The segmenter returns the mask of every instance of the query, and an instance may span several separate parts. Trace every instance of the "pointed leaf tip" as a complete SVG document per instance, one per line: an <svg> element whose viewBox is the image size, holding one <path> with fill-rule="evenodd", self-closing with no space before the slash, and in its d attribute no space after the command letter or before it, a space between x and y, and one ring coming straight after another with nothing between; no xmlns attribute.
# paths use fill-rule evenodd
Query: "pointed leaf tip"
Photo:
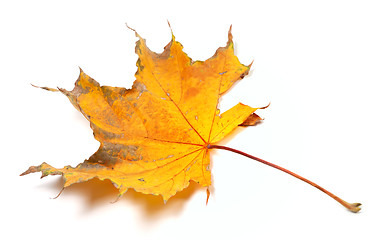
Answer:
<svg viewBox="0 0 368 240"><path fill-rule="evenodd" d="M269 105L267 105L263 107L258 108L260 109L265 109L269 107L271 103L270 101L268 104Z"/></svg>
<svg viewBox="0 0 368 240"><path fill-rule="evenodd" d="M21 176L28 175L26 174L38 172L40 171L40 167L42 166L30 166L26 171L19 175Z"/></svg>
<svg viewBox="0 0 368 240"><path fill-rule="evenodd" d="M135 34L138 38L142 39L140 35L138 34L136 30L132 28L126 23L125 23L127 28L135 32Z"/></svg>
<svg viewBox="0 0 368 240"><path fill-rule="evenodd" d="M252 60L252 61L247 67L250 69L254 62L254 60Z"/></svg>
<svg viewBox="0 0 368 240"><path fill-rule="evenodd" d="M231 24L228 32L228 44L229 46L231 42L232 43L233 36L232 35L232 26Z"/></svg>
<svg viewBox="0 0 368 240"><path fill-rule="evenodd" d="M207 195L206 200L206 205L208 205L208 203L210 196L210 192L209 187L207 187L206 192Z"/></svg>
<svg viewBox="0 0 368 240"><path fill-rule="evenodd" d="M42 87L34 85L31 83L31 87L32 86L36 88L39 88L45 90L53 92L58 92L59 90L54 88L44 87Z"/></svg>
<svg viewBox="0 0 368 240"><path fill-rule="evenodd" d="M170 29L172 37L172 42L176 41L175 40L175 36L174 36L172 28L169 21L167 20L168 25Z"/></svg>

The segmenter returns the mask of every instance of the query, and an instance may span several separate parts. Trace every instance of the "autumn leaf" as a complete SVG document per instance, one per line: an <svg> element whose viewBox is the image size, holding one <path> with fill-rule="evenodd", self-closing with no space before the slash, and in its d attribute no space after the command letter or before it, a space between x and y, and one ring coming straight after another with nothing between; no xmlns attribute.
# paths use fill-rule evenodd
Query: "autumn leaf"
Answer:
<svg viewBox="0 0 368 240"><path fill-rule="evenodd" d="M135 51L138 55L136 78L131 89L103 86L80 70L80 74L73 90L46 88L46 90L59 91L68 97L70 101L89 121L95 137L100 143L99 149L87 160L75 167L68 166L58 169L44 163L38 166L33 166L21 175L42 171L42 177L49 175L62 175L64 180L64 188L76 183L87 181L93 178L110 180L119 191L119 197L130 188L145 194L161 195L165 201L188 186L192 180L204 187L211 186L210 153L214 148L232 151L259 161L257 158L231 148L215 145L239 126L248 126L257 124L262 119L254 112L258 109L239 103L222 114L218 108L219 99L235 82L240 80L249 73L251 64L247 66L240 63L234 52L234 46L230 27L226 46L218 48L214 55L206 61L193 61L182 51L183 47L172 34L172 39L161 54L152 52L146 45L145 40L136 33L138 39ZM272 166L294 176L291 172L275 165Z"/></svg>
<svg viewBox="0 0 368 240"><path fill-rule="evenodd" d="M59 89L89 121L95 137L101 144L97 152L75 168L67 166L62 169L57 169L45 163L29 169L26 173L41 171L43 176L52 175L63 175L65 181L64 187L94 178L109 179L119 190L121 196L129 187L146 194L161 195L166 200L188 186L191 180L205 187L211 186L210 159L208 146L221 140L238 126L247 120L257 109L239 103L231 109L221 114L217 107L219 99L234 83L248 74L250 66L242 65L234 54L234 48L230 28L227 45L218 49L213 57L205 61L193 61L182 51L183 47L172 34L172 39L161 54L153 53L146 45L145 40L136 34L139 39L136 44L136 51L138 55L136 79L131 89L103 86L82 71L72 91Z"/></svg>

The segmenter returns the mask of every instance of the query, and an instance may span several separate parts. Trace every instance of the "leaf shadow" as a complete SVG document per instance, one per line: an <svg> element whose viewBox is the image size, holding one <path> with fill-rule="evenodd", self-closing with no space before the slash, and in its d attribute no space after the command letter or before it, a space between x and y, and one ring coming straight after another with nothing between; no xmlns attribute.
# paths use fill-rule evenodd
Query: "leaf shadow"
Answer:
<svg viewBox="0 0 368 240"><path fill-rule="evenodd" d="M71 185L63 190L63 180L61 176L56 179L57 180L43 186L49 189L53 189L57 191L62 191L62 194L56 196L57 199L62 199L64 195L66 197L72 196L84 199L84 205L83 214L86 214L98 208L104 207L109 204L116 206L116 208L121 208L129 206L133 206L141 209L141 214L147 219L157 218L160 215L171 216L180 214L184 208L185 205L194 194L194 193L202 190L204 192L205 190L197 184L193 182L188 187L171 198L165 204L161 196L158 196L143 194L130 189L117 201L118 191L113 185L110 180L101 180L94 178L86 182L78 183ZM205 197L203 203L205 204Z"/></svg>
<svg viewBox="0 0 368 240"><path fill-rule="evenodd" d="M203 188L197 184L192 181L189 187L179 192L165 203L164 202L161 196L149 195L140 193L130 189L124 194L121 200L123 203L128 202L131 204L142 207L143 211L144 217L149 219L152 218L157 219L158 216L179 215L182 211L189 200L194 194L194 193L202 190L204 192ZM203 203L205 206L205 197Z"/></svg>

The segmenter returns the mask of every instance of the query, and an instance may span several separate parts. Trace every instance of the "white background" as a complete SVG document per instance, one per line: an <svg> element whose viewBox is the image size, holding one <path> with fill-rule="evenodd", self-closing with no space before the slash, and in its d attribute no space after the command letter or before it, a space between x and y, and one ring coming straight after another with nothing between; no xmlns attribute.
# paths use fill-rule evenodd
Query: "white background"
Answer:
<svg viewBox="0 0 368 240"><path fill-rule="evenodd" d="M368 20L366 1L188 1L39 1L0 1L1 160L1 239L247 239L368 239L368 176L367 172L368 100L367 90L368 42L367 28ZM258 112L265 119L263 124L236 132L221 143L278 164L316 182L347 201L364 203L362 211L357 214L350 213L335 201L316 189L282 172L232 153L218 150L212 153L212 194L207 207L205 190L193 184L164 205L160 197L139 194L130 190L118 203L110 204L118 193L109 182L94 181L68 187L57 200L52 200L61 190L60 176L52 176L39 180L40 173L19 177L30 165L37 165L45 161L56 167L75 166L95 152L99 145L93 137L88 123L62 94L49 92L31 87L30 83L43 86L72 89L79 73L78 66L103 85L130 87L134 79L137 57L134 52L136 37L124 24L135 28L153 51L161 52L172 36L166 20L169 20L177 40L184 44L184 50L194 60L204 60L212 56L217 48L226 44L228 27L232 24L236 53L242 63L247 64L254 60L251 74L233 88L223 99L220 106L222 111L241 101L255 107L271 104L269 108Z"/></svg>

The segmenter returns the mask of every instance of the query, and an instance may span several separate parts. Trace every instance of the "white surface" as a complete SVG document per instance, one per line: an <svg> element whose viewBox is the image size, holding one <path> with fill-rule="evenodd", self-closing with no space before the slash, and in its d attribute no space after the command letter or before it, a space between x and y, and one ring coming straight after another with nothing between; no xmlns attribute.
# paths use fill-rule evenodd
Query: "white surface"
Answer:
<svg viewBox="0 0 368 240"><path fill-rule="evenodd" d="M233 239L367 239L368 207L367 141L368 131L367 87L368 41L367 29L368 17L365 1L268 1L167 1L59 1L0 1L0 48L2 172L1 176L1 239ZM165 22L168 18L176 37L184 46L184 50L195 60L204 60L212 56L216 49L226 44L228 27L232 24L236 52L241 62L248 65L254 59L252 74L237 85L221 102L221 109L226 109L240 101L251 106L263 106L271 102L271 107L258 113L266 119L263 124L238 132L223 143L280 165L316 182L349 202L363 202L363 208L360 214L350 213L333 200L316 189L279 171L232 153L218 150L212 156L213 186L211 198L205 206L206 191L195 186L179 194L164 205L159 197L141 195L131 191L114 205L116 191L108 183L80 184L65 190L57 200L51 200L61 189L60 178L51 176L40 180L40 174L18 176L31 165L37 165L45 161L57 167L78 164L96 151L99 145L94 139L88 123L72 106L64 95L32 88L30 84L53 87L59 86L71 90L79 74L78 66L103 85L130 87L134 79L136 57L134 50L136 38L133 32L125 27L125 22L137 30L152 50L160 52L170 40L170 30Z"/></svg>

